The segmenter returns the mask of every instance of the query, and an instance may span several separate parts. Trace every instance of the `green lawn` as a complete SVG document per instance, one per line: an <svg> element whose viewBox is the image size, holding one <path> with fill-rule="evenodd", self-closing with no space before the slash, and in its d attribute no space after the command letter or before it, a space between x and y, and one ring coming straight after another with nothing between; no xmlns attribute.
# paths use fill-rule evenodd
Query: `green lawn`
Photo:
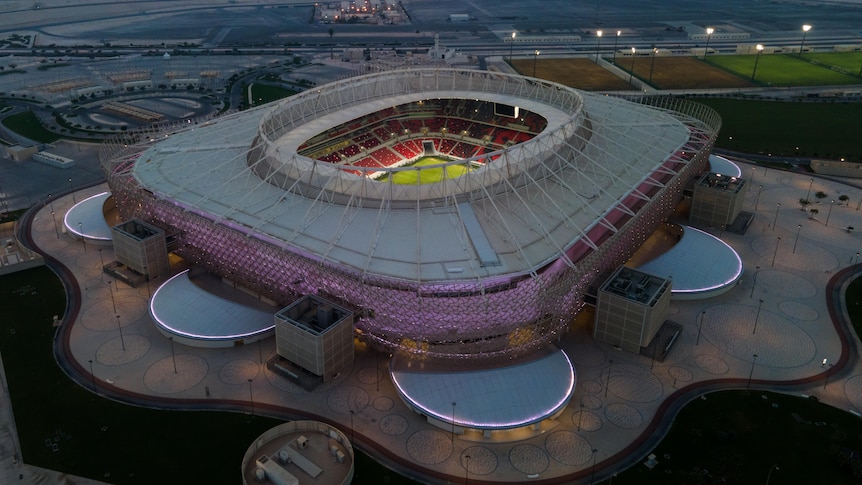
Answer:
<svg viewBox="0 0 862 485"><path fill-rule="evenodd" d="M411 185L436 183L443 180L456 178L471 170L460 165L450 165L445 167L437 167L418 170L399 171L392 174L392 183L397 184ZM413 167L421 167L433 165L439 165L450 161L439 157L424 157L410 166ZM388 175L377 179L382 182L388 181Z"/></svg>
<svg viewBox="0 0 862 485"><path fill-rule="evenodd" d="M724 391L707 395L690 403L680 412L668 434L653 451L660 463L651 471L639 464L620 474L613 480L613 484L706 484L711 483L764 484L771 467L776 464L778 469L772 471L771 483L818 484L859 484L859 478L854 478L849 464L841 464L842 450L862 451L862 420L851 414L810 399L762 391Z"/></svg>
<svg viewBox="0 0 862 485"><path fill-rule="evenodd" d="M3 125L7 128L27 138L40 143L52 143L61 137L44 128L34 113L30 111L23 112L11 115L3 119Z"/></svg>
<svg viewBox="0 0 862 485"><path fill-rule="evenodd" d="M774 54L762 54L758 62L755 78L755 82L761 85L784 86L844 85L858 84L862 83L859 77L834 71L826 66L809 63L806 56L800 59L794 55ZM746 79L750 79L754 70L756 55L732 55L728 56L708 56L706 62L736 74Z"/></svg>
<svg viewBox="0 0 862 485"><path fill-rule="evenodd" d="M722 148L752 153L838 159L843 157L850 161L862 161L862 145L858 140L858 124L862 116L862 103L785 102L761 101L717 98L699 98L695 101L711 106L721 115L723 124L716 145Z"/></svg>
<svg viewBox="0 0 862 485"><path fill-rule="evenodd" d="M845 70L851 74L859 76L862 71L862 51L854 52L835 52L813 53L807 53L802 56L803 60L819 62L821 65L830 67L834 66Z"/></svg>
<svg viewBox="0 0 862 485"><path fill-rule="evenodd" d="M97 397L69 379L55 363L52 351L53 334L52 315L62 315L65 305L65 296L59 280L48 268L43 267L0 277L0 301L4 310L0 322L0 345L24 460L28 464L118 484L199 483L232 485L240 482L240 462L248 446L260 433L283 421L237 413L190 411L164 411L135 407ZM367 477L377 477L394 484L414 484L364 456L357 456L357 473Z"/></svg>
<svg viewBox="0 0 862 485"><path fill-rule="evenodd" d="M250 106L257 106L288 97L298 93L299 91L271 85L254 83L255 84L251 84L251 99L249 103Z"/></svg>

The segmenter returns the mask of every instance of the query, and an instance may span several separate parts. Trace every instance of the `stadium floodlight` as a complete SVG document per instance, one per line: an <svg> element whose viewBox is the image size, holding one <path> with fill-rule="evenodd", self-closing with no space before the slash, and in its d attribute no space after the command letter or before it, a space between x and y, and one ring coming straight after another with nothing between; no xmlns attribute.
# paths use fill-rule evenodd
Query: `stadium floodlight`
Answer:
<svg viewBox="0 0 862 485"><path fill-rule="evenodd" d="M808 31L811 30L812 26L808 24L803 24L802 29L803 33L799 52L798 57L801 57L803 51L805 39Z"/></svg>
<svg viewBox="0 0 862 485"><path fill-rule="evenodd" d="M533 77L537 76L536 75L536 67L538 56L540 55L541 51L539 50L535 50L534 60L533 67Z"/></svg>
<svg viewBox="0 0 862 485"><path fill-rule="evenodd" d="M598 30L596 34L597 36L596 58L595 60L598 65L599 58L600 46L600 44L601 38L603 34L603 30Z"/></svg>
<svg viewBox="0 0 862 485"><path fill-rule="evenodd" d="M648 82L651 83L652 81L655 58L658 49L655 47L653 47L652 52L652 56L650 68L649 78Z"/></svg>
<svg viewBox="0 0 862 485"><path fill-rule="evenodd" d="M714 28L710 27L709 26L706 30L707 40L704 53L703 59L705 60L708 53L709 44L711 39L711 35L715 32Z"/></svg>
<svg viewBox="0 0 862 485"><path fill-rule="evenodd" d="M756 47L757 53L751 78L752 81L754 81L760 55L765 47L761 44L757 44Z"/></svg>
<svg viewBox="0 0 862 485"><path fill-rule="evenodd" d="M630 75L629 84L631 84L633 76L633 73L635 61L636 51L636 47L631 47L632 57L632 62L630 71Z"/></svg>
<svg viewBox="0 0 862 485"><path fill-rule="evenodd" d="M614 43L614 47L612 55L612 64L615 64L615 57L617 49L618 41L621 34L621 30L617 30Z"/></svg>
<svg viewBox="0 0 862 485"><path fill-rule="evenodd" d="M511 64L513 56L513 48L515 40L517 35L516 32L512 32L511 37L510 50L510 54L509 58L510 64Z"/></svg>

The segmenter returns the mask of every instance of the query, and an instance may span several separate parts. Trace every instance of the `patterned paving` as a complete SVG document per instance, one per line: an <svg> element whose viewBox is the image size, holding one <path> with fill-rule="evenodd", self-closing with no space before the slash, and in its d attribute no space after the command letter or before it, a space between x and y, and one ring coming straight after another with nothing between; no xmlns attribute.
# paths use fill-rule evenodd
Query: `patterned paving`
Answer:
<svg viewBox="0 0 862 485"><path fill-rule="evenodd" d="M488 448L481 446L473 446L464 450L460 456L461 464L468 473L472 475L487 475L492 473L497 469L498 463L498 459L495 453Z"/></svg>
<svg viewBox="0 0 862 485"><path fill-rule="evenodd" d="M548 468L550 461L547 453L540 447L530 444L519 444L510 449L509 454L509 460L513 467L527 475L539 474L543 472Z"/></svg>
<svg viewBox="0 0 862 485"><path fill-rule="evenodd" d="M452 453L453 449L452 436L448 433L434 429L425 429L412 434L407 441L406 446L409 456L417 462L429 465L433 465L441 463L448 459Z"/></svg>
<svg viewBox="0 0 862 485"><path fill-rule="evenodd" d="M574 432L570 431L557 431L548 435L545 440L545 448L550 456L555 460L565 465L574 466L578 466L586 464L592 458L592 447L588 441Z"/></svg>
<svg viewBox="0 0 862 485"><path fill-rule="evenodd" d="M651 402L660 398L662 394L663 387L659 379L646 367L624 364L619 364L613 366L610 370L611 374L608 381L609 392L620 398L624 399L628 401L642 403Z"/></svg>
<svg viewBox="0 0 862 485"><path fill-rule="evenodd" d="M643 418L640 412L633 406L623 403L614 403L608 405L605 409L605 417L613 424L619 427L629 429L638 428L643 422Z"/></svg>
<svg viewBox="0 0 862 485"><path fill-rule="evenodd" d="M351 411L358 412L364 409L369 405L370 397L366 391L356 386L342 386L327 393L327 403L330 409L335 412L341 414L350 414Z"/></svg>
<svg viewBox="0 0 862 485"><path fill-rule="evenodd" d="M144 375L144 384L151 391L157 394L172 394L190 389L202 381L207 374L208 370L207 362L201 357L190 354L176 354L176 372L175 374L173 359L169 356L153 363L146 371Z"/></svg>
<svg viewBox="0 0 862 485"><path fill-rule="evenodd" d="M603 423L600 415L586 409L582 411L575 412L572 417L572 423L575 427L575 431L592 432L597 431L602 428Z"/></svg>
<svg viewBox="0 0 862 485"><path fill-rule="evenodd" d="M223 383L234 385L246 384L248 380L256 378L260 371L260 366L258 362L247 360L236 360L225 363L219 370L219 378Z"/></svg>
<svg viewBox="0 0 862 485"><path fill-rule="evenodd" d="M385 434L391 436L397 436L402 434L407 431L409 424L407 420L403 416L396 414L392 414L383 417L379 423L380 430Z"/></svg>
<svg viewBox="0 0 862 485"><path fill-rule="evenodd" d="M100 364L112 366L128 364L137 360L144 356L150 350L150 340L145 336L133 334L124 335L122 340L118 337L103 342L96 351L95 360Z"/></svg>

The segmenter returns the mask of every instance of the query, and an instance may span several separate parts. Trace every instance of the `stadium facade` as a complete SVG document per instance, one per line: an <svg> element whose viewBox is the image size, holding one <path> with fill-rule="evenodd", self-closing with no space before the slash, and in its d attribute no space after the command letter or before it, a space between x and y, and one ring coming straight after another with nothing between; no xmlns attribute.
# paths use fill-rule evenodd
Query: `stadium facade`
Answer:
<svg viewBox="0 0 862 485"><path fill-rule="evenodd" d="M138 218L164 229L178 255L285 305L305 294L322 295L358 312L358 336L375 347L426 357L464 359L509 358L534 352L565 332L586 291L626 260L677 206L684 185L707 170L709 153L721 123L717 114L705 106L670 97L631 100L582 92L543 80L492 72L445 69L415 69L362 75L317 87L282 101L189 127L118 138L103 146L101 157L117 206L124 219ZM443 158L433 166L410 163L426 154ZM422 177L433 170L443 174L436 183Z"/></svg>

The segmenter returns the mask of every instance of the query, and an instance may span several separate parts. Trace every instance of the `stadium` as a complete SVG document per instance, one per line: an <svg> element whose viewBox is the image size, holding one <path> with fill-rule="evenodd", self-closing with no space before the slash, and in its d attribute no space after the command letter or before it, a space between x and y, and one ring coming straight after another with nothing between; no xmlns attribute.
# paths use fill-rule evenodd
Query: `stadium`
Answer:
<svg viewBox="0 0 862 485"><path fill-rule="evenodd" d="M450 69L415 69L367 74L316 87L282 101L179 129L154 131L151 136L120 137L102 146L101 160L117 206L124 219L140 218L166 230L171 250L188 261L283 305L309 293L323 296L357 312L356 330L359 338L377 348L418 358L471 359L512 359L539 350L562 335L590 289L630 256L679 203L685 185L708 168L708 156L721 123L717 113L704 106L670 97L631 100L582 92L544 80L492 72Z"/></svg>

